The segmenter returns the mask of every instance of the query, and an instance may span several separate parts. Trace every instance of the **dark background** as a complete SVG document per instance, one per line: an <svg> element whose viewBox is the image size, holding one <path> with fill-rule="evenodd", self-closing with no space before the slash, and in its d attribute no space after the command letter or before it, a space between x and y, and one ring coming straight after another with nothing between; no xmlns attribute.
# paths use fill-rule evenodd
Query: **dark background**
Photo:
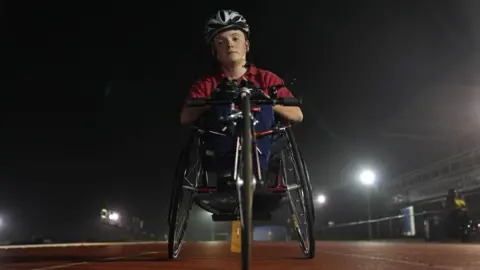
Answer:
<svg viewBox="0 0 480 270"><path fill-rule="evenodd" d="M96 216L104 206L144 218L147 231L164 232L173 171L181 148L185 143L188 128L179 125L179 110L191 84L200 76L208 72L211 62L209 50L202 41L204 21L219 8L232 8L246 16L252 30L252 51L249 57L258 67L271 70L288 82L296 81L290 90L304 98L304 122L295 128L297 139L309 166L315 192L326 192L330 197L326 217L338 221L365 218L357 209L366 203L355 180L358 167L369 166L377 171L380 185L390 182L392 177L457 151L478 137L479 8L475 1L347 1L327 3L314 1L257 1L226 5L224 1L204 3L199 1L137 3L36 1L27 3L13 2L4 5L8 31L4 37L5 68L1 94L0 161L0 213L11 230L0 239L64 232L74 233L87 217Z"/></svg>

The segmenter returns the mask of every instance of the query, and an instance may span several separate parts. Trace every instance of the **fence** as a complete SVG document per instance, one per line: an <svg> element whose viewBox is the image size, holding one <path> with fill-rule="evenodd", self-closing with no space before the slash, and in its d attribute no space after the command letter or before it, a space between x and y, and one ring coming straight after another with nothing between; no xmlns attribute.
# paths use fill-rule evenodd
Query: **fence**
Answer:
<svg viewBox="0 0 480 270"><path fill-rule="evenodd" d="M353 222L323 227L317 230L317 239L330 240L364 240L369 239L369 224L371 225L372 239L390 239L413 238L421 239L425 237L425 229L424 222L426 218L439 217L441 213L438 211L424 211L410 215L399 215L370 220ZM408 218L414 216L414 224L410 233L405 230L406 226L405 222L410 222Z"/></svg>

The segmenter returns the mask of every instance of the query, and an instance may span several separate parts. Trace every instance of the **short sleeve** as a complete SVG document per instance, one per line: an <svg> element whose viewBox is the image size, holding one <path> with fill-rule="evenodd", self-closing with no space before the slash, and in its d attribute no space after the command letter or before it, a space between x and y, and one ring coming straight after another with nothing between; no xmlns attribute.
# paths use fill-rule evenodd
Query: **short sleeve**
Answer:
<svg viewBox="0 0 480 270"><path fill-rule="evenodd" d="M204 98L208 96L207 89L206 81L204 80L198 80L192 85L189 93L188 98L192 99L197 98Z"/></svg>
<svg viewBox="0 0 480 270"><path fill-rule="evenodd" d="M267 86L269 87L271 86L280 85L284 84L284 82L280 77L275 74L271 72L268 72L266 75ZM283 87L277 90L277 97L293 97L293 95L287 87Z"/></svg>
<svg viewBox="0 0 480 270"><path fill-rule="evenodd" d="M198 98L205 98L209 96L208 85L208 81L202 78L199 79L193 83L187 96L184 101L184 106L186 106L188 100Z"/></svg>

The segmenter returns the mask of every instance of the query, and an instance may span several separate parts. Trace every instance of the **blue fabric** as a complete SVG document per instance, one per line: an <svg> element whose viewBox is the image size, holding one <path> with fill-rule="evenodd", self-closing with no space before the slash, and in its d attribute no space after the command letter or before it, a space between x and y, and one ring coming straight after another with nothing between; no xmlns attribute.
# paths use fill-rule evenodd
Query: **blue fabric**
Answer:
<svg viewBox="0 0 480 270"><path fill-rule="evenodd" d="M234 164L236 140L234 136L223 136L212 134L207 134L205 137L205 148L214 153L213 161L215 169L220 170L229 170L233 169ZM226 105L224 106L213 106L204 116L203 127L211 130L220 131L224 127L219 120L219 118L228 116L231 112L231 107ZM272 127L274 123L274 114L272 105L260 105L260 112L255 113L255 118L259 121L254 127L255 132L264 131ZM261 138L257 138L257 146L260 151L259 156L259 161L261 169L268 168L268 162L270 155L270 151L272 140L270 134ZM254 162L253 167L257 166Z"/></svg>

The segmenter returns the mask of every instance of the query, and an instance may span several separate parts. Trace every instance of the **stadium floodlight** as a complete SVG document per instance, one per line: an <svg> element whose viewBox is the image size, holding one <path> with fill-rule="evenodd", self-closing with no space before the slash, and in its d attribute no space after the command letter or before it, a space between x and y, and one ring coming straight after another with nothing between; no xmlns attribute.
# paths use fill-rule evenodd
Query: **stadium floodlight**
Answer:
<svg viewBox="0 0 480 270"><path fill-rule="evenodd" d="M366 170L361 173L359 178L361 182L365 185L369 186L374 184L375 182L376 176L374 172L370 170Z"/></svg>
<svg viewBox="0 0 480 270"><path fill-rule="evenodd" d="M114 212L112 212L111 214L110 212L109 219L113 221L118 221L120 219L120 215L118 213Z"/></svg>
<svg viewBox="0 0 480 270"><path fill-rule="evenodd" d="M317 203L321 204L322 205L326 203L326 196L323 194L321 194L317 196Z"/></svg>

